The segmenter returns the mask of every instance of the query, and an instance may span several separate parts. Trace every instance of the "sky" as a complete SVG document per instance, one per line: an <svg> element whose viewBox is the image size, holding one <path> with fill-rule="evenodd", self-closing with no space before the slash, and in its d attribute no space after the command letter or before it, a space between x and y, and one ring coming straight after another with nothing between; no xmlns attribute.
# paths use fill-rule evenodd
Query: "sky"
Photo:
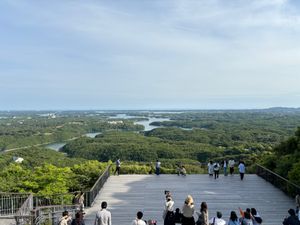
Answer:
<svg viewBox="0 0 300 225"><path fill-rule="evenodd" d="M38 1L14 0L0 0L0 110L6 110L127 109L253 109L275 107L300 107L300 5L298 1L280 0L116 0L109 1L99 0L42 0Z"/></svg>

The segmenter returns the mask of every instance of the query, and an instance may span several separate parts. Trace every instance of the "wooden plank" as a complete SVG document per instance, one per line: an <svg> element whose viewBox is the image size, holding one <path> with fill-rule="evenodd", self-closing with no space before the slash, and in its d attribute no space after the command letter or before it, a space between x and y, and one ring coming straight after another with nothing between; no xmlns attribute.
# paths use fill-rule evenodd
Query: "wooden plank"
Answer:
<svg viewBox="0 0 300 225"><path fill-rule="evenodd" d="M186 197L189 193L193 196L196 206L196 211L199 211L200 205L202 201L206 201L208 205L210 217L214 216L217 210L223 212L223 218L228 222L230 211L235 210L238 214L238 207L244 209L254 207L258 210L264 221L263 225L269 225L282 224L283 217L287 216L287 209L295 207L293 200L261 178L255 175L250 175L246 174L245 178L242 182L237 175L230 176L225 177L220 174L220 178L215 180L207 175L189 175L185 177L174 175L129 175L111 176L108 180L99 194L93 207L87 209L85 219L87 225L93 224L96 213L99 208L102 201L108 201L108 208L112 214L112 220L113 224L123 225L130 224L135 217L137 211L144 211L144 219L154 219L158 220L158 224L163 224L162 216L164 200L164 190L170 190L175 202L175 207L181 208Z"/></svg>

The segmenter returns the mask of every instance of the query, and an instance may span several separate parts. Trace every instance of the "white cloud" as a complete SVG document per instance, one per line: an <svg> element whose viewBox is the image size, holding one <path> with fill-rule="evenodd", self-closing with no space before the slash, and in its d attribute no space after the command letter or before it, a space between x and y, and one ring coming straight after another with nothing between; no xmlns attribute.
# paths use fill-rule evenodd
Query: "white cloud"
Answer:
<svg viewBox="0 0 300 225"><path fill-rule="evenodd" d="M252 96L258 100L264 95L274 96L287 93L299 93L297 85L299 81L297 75L300 71L299 16L291 2L282 0L251 0L225 1L221 0L205 1L171 1L130 1L128 6L111 2L79 1L34 2L30 1L19 3L7 0L6 5L11 12L2 16L11 29L3 27L1 33L8 33L13 36L12 40L0 36L0 60L5 60L5 69L0 70L0 77L5 72L6 79L11 83L10 75L19 76L21 86L27 84L32 86L39 85L39 90L52 90L58 87L62 95L65 88L65 96L76 95L76 89L82 96L104 96L112 102L135 98L150 99L177 99L179 105L189 99L198 99L240 96ZM1 84L4 89L8 84Z"/></svg>

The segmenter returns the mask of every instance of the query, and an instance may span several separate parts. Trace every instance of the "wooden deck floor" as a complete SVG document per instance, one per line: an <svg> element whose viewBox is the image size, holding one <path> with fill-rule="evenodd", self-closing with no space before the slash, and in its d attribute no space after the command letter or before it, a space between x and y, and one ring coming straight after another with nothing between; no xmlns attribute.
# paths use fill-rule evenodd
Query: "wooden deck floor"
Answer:
<svg viewBox="0 0 300 225"><path fill-rule="evenodd" d="M238 206L243 209L248 208L255 207L264 220L263 225L275 225L282 224L282 220L287 214L287 209L295 207L293 200L267 182L255 175L246 175L244 181L240 180L238 175L224 177L222 174L219 179L215 180L207 175L189 175L185 177L174 175L129 175L111 176L101 190L93 207L86 210L85 220L87 225L93 224L96 213L102 201L108 201L108 208L112 214L112 225L121 225L130 224L139 210L144 212L144 219L152 218L158 220L158 224L163 225L162 217L164 198L164 190L170 190L175 202L175 207L181 208L185 198L189 193L193 196L196 206L196 210L199 211L201 201L206 201L208 205L210 217L214 216L217 210L223 212L223 217L227 222L232 209L238 213Z"/></svg>

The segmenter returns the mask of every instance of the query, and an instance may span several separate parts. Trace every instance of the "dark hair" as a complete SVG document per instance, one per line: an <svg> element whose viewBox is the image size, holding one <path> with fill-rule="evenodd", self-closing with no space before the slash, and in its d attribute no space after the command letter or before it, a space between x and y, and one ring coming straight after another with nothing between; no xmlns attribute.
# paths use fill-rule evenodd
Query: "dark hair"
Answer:
<svg viewBox="0 0 300 225"><path fill-rule="evenodd" d="M245 211L244 214L244 218L249 219L251 219L250 213L247 211Z"/></svg>
<svg viewBox="0 0 300 225"><path fill-rule="evenodd" d="M288 210L288 212L291 216L295 216L296 214L295 215L295 210L291 208L291 209Z"/></svg>
<svg viewBox="0 0 300 225"><path fill-rule="evenodd" d="M255 208L251 208L251 212L252 216L254 216L258 213L257 212Z"/></svg>
<svg viewBox="0 0 300 225"><path fill-rule="evenodd" d="M68 211L64 211L62 214L63 217L68 215Z"/></svg>
<svg viewBox="0 0 300 225"><path fill-rule="evenodd" d="M75 218L80 218L81 217L81 213L79 212L78 211L75 215Z"/></svg>
<svg viewBox="0 0 300 225"><path fill-rule="evenodd" d="M217 211L216 215L217 213L217 218L219 218L219 220L222 216L222 213L218 211Z"/></svg>
<svg viewBox="0 0 300 225"><path fill-rule="evenodd" d="M254 219L257 223L261 224L262 222L262 218L260 217L255 217L254 215Z"/></svg>
<svg viewBox="0 0 300 225"><path fill-rule="evenodd" d="M138 211L137 214L137 218L140 219L143 217L143 213L140 211Z"/></svg>
<svg viewBox="0 0 300 225"><path fill-rule="evenodd" d="M200 208L200 212L207 211L208 210L207 203L206 202L202 202Z"/></svg>
<svg viewBox="0 0 300 225"><path fill-rule="evenodd" d="M238 219L237 215L235 211L231 211L230 216L230 220L235 221L239 220Z"/></svg>
<svg viewBox="0 0 300 225"><path fill-rule="evenodd" d="M106 207L107 209L107 202L105 201L104 200L101 204L101 208L105 209Z"/></svg>
<svg viewBox="0 0 300 225"><path fill-rule="evenodd" d="M246 208L246 210L250 215L251 212L250 208Z"/></svg>
<svg viewBox="0 0 300 225"><path fill-rule="evenodd" d="M178 208L177 208L174 210L178 213L180 213L180 209Z"/></svg>

